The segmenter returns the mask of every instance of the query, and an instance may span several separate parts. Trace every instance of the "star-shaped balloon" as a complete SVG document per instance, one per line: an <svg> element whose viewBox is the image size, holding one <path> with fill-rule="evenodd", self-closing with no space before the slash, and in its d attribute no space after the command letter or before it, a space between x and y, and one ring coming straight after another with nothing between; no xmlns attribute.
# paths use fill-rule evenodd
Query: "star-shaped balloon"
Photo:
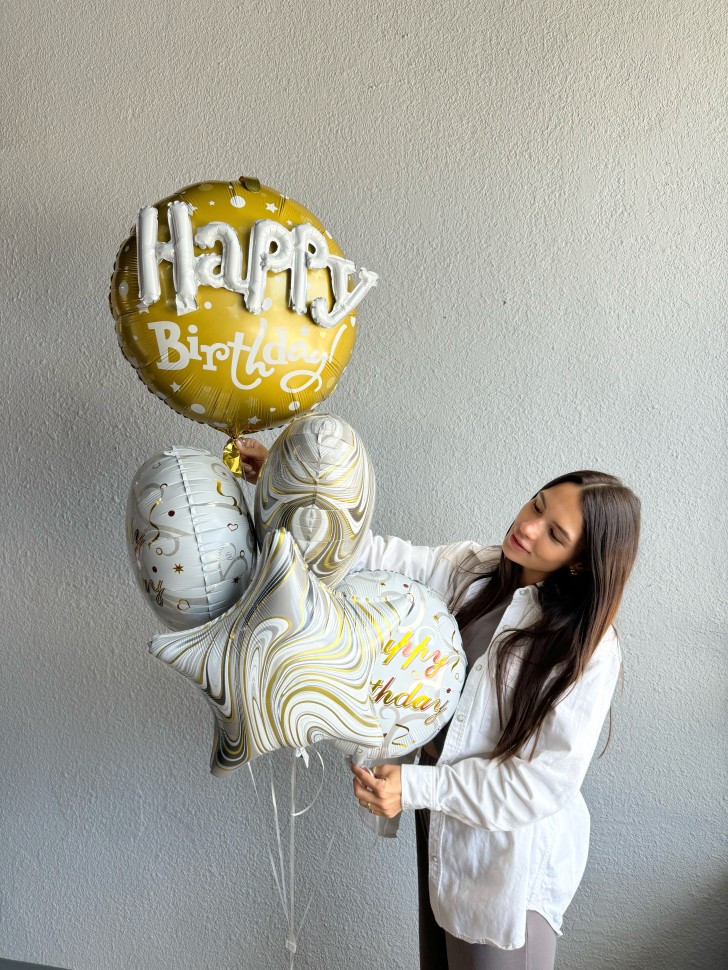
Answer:
<svg viewBox="0 0 728 970"><path fill-rule="evenodd" d="M343 590L332 590L310 571L290 534L281 530L266 535L254 580L238 602L225 613L201 627L181 633L158 635L150 643L150 652L192 681L211 703L216 724L211 764L212 772L219 775L280 747L300 748L327 738L351 755L389 757L407 753L434 736L450 716L461 687L465 664L457 626L440 601L425 586L393 573L360 573L350 578Z"/></svg>
<svg viewBox="0 0 728 970"><path fill-rule="evenodd" d="M215 735L211 769L217 775L280 747L303 747L327 737L375 748L384 740L370 695L370 675L376 655L409 608L405 593L371 605L361 605L336 596L309 571L289 533L278 531L266 536L255 578L240 600L222 616L187 633L157 635L150 644L150 652L186 676L204 693L212 705L215 719Z"/></svg>

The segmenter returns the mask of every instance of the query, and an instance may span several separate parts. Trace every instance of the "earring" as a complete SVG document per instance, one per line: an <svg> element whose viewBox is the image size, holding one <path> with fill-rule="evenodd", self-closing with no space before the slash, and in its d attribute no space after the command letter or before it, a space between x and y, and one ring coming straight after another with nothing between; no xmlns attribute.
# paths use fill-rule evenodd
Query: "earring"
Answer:
<svg viewBox="0 0 728 970"><path fill-rule="evenodd" d="M570 567L569 571L571 576L577 576L579 571L576 567Z"/></svg>

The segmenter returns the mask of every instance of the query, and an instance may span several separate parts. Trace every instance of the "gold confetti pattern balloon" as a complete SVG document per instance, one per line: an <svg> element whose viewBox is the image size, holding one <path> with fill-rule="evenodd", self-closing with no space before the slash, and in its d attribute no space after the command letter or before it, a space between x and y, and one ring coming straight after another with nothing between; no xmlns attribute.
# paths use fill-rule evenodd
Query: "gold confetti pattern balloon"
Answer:
<svg viewBox="0 0 728 970"><path fill-rule="evenodd" d="M306 562L317 577L333 586L341 580L355 559L371 519L375 497L375 477L369 458L356 432L342 419L328 414L314 413L294 420L279 436L266 459L255 493L255 523L259 537L283 527L291 533Z"/></svg>
<svg viewBox="0 0 728 970"><path fill-rule="evenodd" d="M218 458L200 449L174 447L146 461L137 472L131 485L127 506L127 542L132 569L145 600L168 628L178 630L196 627L218 616L240 597L252 576L256 560L255 532L238 480Z"/></svg>
<svg viewBox="0 0 728 970"><path fill-rule="evenodd" d="M364 268L357 271L322 224L307 209L254 179L244 178L234 182L204 182L186 188L140 211L137 224L119 251L111 283L110 302L122 351L149 389L178 413L236 436L281 423L312 408L331 394L355 347L357 305L378 277Z"/></svg>
<svg viewBox="0 0 728 970"><path fill-rule="evenodd" d="M211 764L213 773L221 774L279 747L299 748L329 738L350 754L365 752L388 757L405 753L436 733L455 708L457 677L447 693L447 672L464 672L464 660L441 603L433 603L428 592L400 576L390 580L387 574L359 574L344 596L316 579L303 561L291 536L282 530L266 536L255 577L242 599L216 620L186 633L157 635L150 645L150 652L193 682L211 703L216 724Z"/></svg>

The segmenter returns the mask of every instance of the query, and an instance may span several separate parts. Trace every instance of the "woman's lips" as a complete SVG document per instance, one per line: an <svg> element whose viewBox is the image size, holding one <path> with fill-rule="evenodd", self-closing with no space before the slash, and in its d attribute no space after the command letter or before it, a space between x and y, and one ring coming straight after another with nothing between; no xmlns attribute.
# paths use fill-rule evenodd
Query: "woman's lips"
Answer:
<svg viewBox="0 0 728 970"><path fill-rule="evenodd" d="M515 533L512 533L510 537L511 542L514 547L519 551L528 552L528 550L523 545L516 537Z"/></svg>

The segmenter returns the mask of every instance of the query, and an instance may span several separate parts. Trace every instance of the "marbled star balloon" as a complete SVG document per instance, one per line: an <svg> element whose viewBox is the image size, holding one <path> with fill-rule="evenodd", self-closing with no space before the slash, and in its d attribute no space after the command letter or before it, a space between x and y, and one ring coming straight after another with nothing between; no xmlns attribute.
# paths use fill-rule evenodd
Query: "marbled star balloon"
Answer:
<svg viewBox="0 0 728 970"><path fill-rule="evenodd" d="M332 739L346 752L392 756L405 753L435 734L457 701L454 689L451 702L426 705L415 701L432 692L426 668L433 668L432 684L439 683L434 674L449 666L464 669L463 657L452 637L447 624L422 615L418 591L405 587L400 576L390 583L382 573L355 582L344 596L313 577L288 533L279 530L266 536L255 577L240 601L218 619L187 633L155 636L149 651L192 681L210 701L216 722L211 765L213 773L221 774L279 747L300 748L324 739ZM428 640L423 651L415 649L433 632L448 658L442 664ZM418 691L403 656L410 638L409 656L422 684ZM415 744L411 724L417 716L428 722ZM392 698L386 698L374 679L395 677L388 689Z"/></svg>
<svg viewBox="0 0 728 970"><path fill-rule="evenodd" d="M342 579L354 561L371 519L375 497L375 477L369 458L356 432L342 419L330 414L313 413L294 420L279 436L266 459L255 493L255 523L259 538L282 527L292 534L305 560L316 576L333 586Z"/></svg>
<svg viewBox="0 0 728 970"><path fill-rule="evenodd" d="M178 630L196 627L220 615L243 593L251 577L256 560L255 533L239 481L219 459L204 450L173 447L143 463L134 478L127 503L127 534L129 557L139 586L147 602L169 629Z"/></svg>
<svg viewBox="0 0 728 970"><path fill-rule="evenodd" d="M213 706L216 724L212 773L223 772L283 746L302 747L322 739L335 737L376 747L383 738L369 695L369 678L382 633L396 628L407 597L399 597L376 611L361 612L346 601L339 601L309 572L289 533L279 531L266 536L255 578L244 597L219 619L183 635L157 635L150 645L150 652L185 675L203 691Z"/></svg>

